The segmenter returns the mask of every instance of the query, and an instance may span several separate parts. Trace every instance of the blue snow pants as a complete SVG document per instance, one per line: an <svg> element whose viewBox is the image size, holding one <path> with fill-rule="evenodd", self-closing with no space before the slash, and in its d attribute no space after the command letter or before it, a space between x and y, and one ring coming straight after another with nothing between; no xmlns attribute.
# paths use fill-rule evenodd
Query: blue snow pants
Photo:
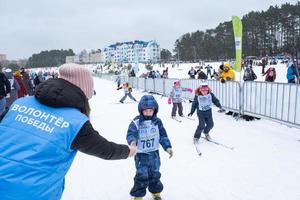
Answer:
<svg viewBox="0 0 300 200"><path fill-rule="evenodd" d="M205 134L209 133L209 131L213 128L214 124L212 116L212 110L210 109L206 111L198 111L197 114L199 122L199 123L195 132L194 137L199 139L201 136L202 130L203 132L203 129Z"/></svg>
<svg viewBox="0 0 300 200"><path fill-rule="evenodd" d="M158 193L162 191L163 189L163 185L160 180L161 174L159 171L160 165L160 160L159 151L153 151L155 152L144 153L140 153L136 154L135 158L136 174L134 178L134 185L130 192L130 195L134 197L141 197L145 196L147 187L148 187L149 192L154 193Z"/></svg>

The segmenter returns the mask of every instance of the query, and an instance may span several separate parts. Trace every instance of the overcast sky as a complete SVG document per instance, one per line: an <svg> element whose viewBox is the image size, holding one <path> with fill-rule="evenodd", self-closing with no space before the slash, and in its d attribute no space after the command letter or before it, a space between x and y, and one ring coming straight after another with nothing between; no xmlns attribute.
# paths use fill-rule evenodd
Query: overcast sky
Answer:
<svg viewBox="0 0 300 200"><path fill-rule="evenodd" d="M185 33L214 28L220 23L226 21L230 21L232 15L242 16L253 10L258 11L267 10L270 5L280 5L287 2L294 4L298 1L296 0L222 0L123 0L12 0L0 0L0 54L6 54L9 60L13 59L28 58L34 53L38 53L43 50L60 49L73 49L76 54L83 49L89 50L94 49L103 48L116 42L130 41L135 40L157 40L162 48L166 48L172 51L174 47L175 40Z"/></svg>

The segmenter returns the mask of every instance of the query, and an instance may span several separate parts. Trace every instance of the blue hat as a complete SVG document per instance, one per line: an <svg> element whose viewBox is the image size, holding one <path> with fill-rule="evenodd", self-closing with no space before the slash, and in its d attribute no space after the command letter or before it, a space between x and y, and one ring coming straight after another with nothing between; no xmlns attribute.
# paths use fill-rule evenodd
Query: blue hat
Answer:
<svg viewBox="0 0 300 200"><path fill-rule="evenodd" d="M154 109L154 115L156 115L158 111L159 107L157 102L153 96L151 95L144 95L141 99L138 106L138 110L141 115L142 113L142 111L146 109Z"/></svg>

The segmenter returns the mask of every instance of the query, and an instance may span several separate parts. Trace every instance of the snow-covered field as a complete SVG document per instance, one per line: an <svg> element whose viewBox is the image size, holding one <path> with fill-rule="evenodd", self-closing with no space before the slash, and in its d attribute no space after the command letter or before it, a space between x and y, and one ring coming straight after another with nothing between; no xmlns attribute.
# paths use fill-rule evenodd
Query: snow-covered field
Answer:
<svg viewBox="0 0 300 200"><path fill-rule="evenodd" d="M198 123L195 112L193 121L183 117L182 124L170 118L171 106L167 104L167 98L155 95L160 107L158 115L162 120L172 143L175 157L169 159L167 154L161 148L161 162L162 181L165 187L161 197L165 200L300 200L300 194L300 141L300 129L291 128L266 120L258 120L247 122L242 120L237 121L230 116L216 112L216 107L212 108L215 125L211 132L212 139L229 146L234 146L233 150L202 140L201 145L202 157L198 156L192 141L193 135ZM107 161L83 154L79 152L66 178L65 189L62 200L121 200L130 199L129 191L133 185L133 178L135 174L134 158L118 161ZM92 110L91 119L93 126L102 135L108 139L120 143L126 143L126 135L129 122L138 114L137 103L118 104L119 99L123 96L123 90L116 91L116 83L95 78L95 88L98 94L90 101ZM191 104L183 103L185 116L189 113ZM133 95L139 99L144 93L134 90ZM282 67L284 72L283 80L287 69ZM148 193L145 199L151 199ZM172 77L173 70L170 70L170 77ZM128 98L126 102L132 102Z"/></svg>

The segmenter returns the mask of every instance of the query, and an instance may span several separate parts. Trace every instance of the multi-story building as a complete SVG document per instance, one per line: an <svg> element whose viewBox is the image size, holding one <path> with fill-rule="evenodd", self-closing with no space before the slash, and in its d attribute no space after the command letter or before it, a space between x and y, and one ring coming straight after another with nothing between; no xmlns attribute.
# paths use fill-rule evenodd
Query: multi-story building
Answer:
<svg viewBox="0 0 300 200"><path fill-rule="evenodd" d="M100 63L104 62L103 56L102 53L98 52L90 53L88 54L85 50L80 53L80 54L73 56L66 56L66 63Z"/></svg>
<svg viewBox="0 0 300 200"><path fill-rule="evenodd" d="M152 40L148 42L136 40L135 41L119 43L114 44L107 47L103 49L105 63L106 62L132 63L134 62L147 63L155 63L160 62L160 51L159 44L154 40Z"/></svg>
<svg viewBox="0 0 300 200"><path fill-rule="evenodd" d="M0 54L0 61L4 61L8 59L7 58L5 54Z"/></svg>

